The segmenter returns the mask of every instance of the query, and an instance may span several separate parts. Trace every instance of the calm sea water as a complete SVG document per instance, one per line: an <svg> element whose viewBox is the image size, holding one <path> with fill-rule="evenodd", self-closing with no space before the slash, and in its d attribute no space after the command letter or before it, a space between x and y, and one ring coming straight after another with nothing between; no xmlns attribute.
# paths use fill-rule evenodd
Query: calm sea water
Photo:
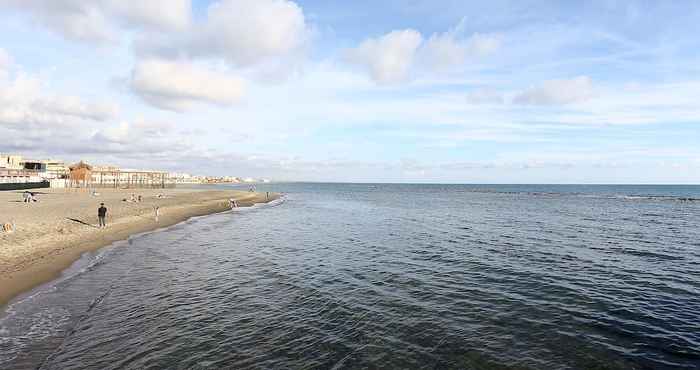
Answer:
<svg viewBox="0 0 700 370"><path fill-rule="evenodd" d="M349 369L361 368L558 369L629 369L700 368L700 186L548 186L281 184L257 189L286 192L282 204L203 217L161 231L137 236L86 257L65 273L62 278L14 301L0 316L0 369L238 368Z"/></svg>

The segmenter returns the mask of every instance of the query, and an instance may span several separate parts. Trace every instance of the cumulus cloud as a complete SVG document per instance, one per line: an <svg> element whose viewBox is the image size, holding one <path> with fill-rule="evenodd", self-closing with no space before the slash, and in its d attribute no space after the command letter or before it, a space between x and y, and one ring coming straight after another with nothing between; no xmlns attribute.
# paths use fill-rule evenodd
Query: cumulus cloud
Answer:
<svg viewBox="0 0 700 370"><path fill-rule="evenodd" d="M139 120L131 122L123 121L116 124L109 125L96 130L90 137L91 140L102 144L117 144L132 145L136 143L147 141L152 143L157 142L163 142L167 143L171 141L170 133L172 132L172 124L163 123Z"/></svg>
<svg viewBox="0 0 700 370"><path fill-rule="evenodd" d="M146 127L129 124L127 133L121 132L119 126L111 123L119 115L119 105L109 102L95 101L76 96L63 94L49 90L49 84L40 76L18 72L13 69L4 77L0 78L0 139L0 152L22 152L28 154L58 155L62 153L77 152L101 153L107 151L123 150L127 152L138 149L140 153L150 153L150 149L162 152L174 149L177 139L163 137L162 131L152 125ZM185 150L180 145L178 150Z"/></svg>
<svg viewBox="0 0 700 370"><path fill-rule="evenodd" d="M497 35L492 34L488 34L474 33L466 42L468 46L468 50L471 55L481 57L489 55L495 52L500 49L501 45L501 38Z"/></svg>
<svg viewBox="0 0 700 370"><path fill-rule="evenodd" d="M553 80L546 81L539 86L528 89L518 94L514 97L513 102L517 104L532 105L561 105L582 102L588 100L594 96L594 90L592 82L590 78L586 76L581 76L569 79Z"/></svg>
<svg viewBox="0 0 700 370"><path fill-rule="evenodd" d="M188 138L180 135L173 135L172 130L161 129L165 125L144 121L123 121L116 123L110 123L95 129L83 127L67 127L57 130L46 128L21 131L14 131L0 124L0 136L6 139L0 141L0 152L18 152L26 155L47 156L69 156L76 160L87 157L91 162L101 164L117 164L126 165L130 162L137 168L151 167L162 168L163 162L179 162L195 156L197 152L193 147ZM148 155L149 163L143 161L144 155ZM160 161L160 165L154 165L154 161Z"/></svg>
<svg viewBox="0 0 700 370"><path fill-rule="evenodd" d="M27 14L35 21L41 24L50 30L68 39L94 43L103 43L117 40L117 24L124 23L138 27L165 29L165 30L182 29L189 25L191 16L191 5L190 0L158 0L138 1L104 0L83 1L77 0L0 0L0 6L12 8Z"/></svg>
<svg viewBox="0 0 700 370"><path fill-rule="evenodd" d="M465 65L470 59L484 57L497 51L500 47L500 39L497 35L476 33L468 37L464 37L464 20L454 28L442 33L436 33L432 35L425 41L422 35L417 31L410 29L391 32L378 38L370 38L362 42L358 47L346 51L346 60L351 63L367 69L375 82L382 84L391 84L405 82L412 74L441 71Z"/></svg>
<svg viewBox="0 0 700 370"><path fill-rule="evenodd" d="M39 77L20 73L10 74L9 69L4 76L0 73L0 125L18 127L24 129L32 128L49 127L68 124L76 120L97 121L103 121L113 118L118 114L119 108L117 104L106 102L97 102L87 101L77 96L50 94L46 93L46 86ZM8 54L4 53L5 57L9 59Z"/></svg>
<svg viewBox="0 0 700 370"><path fill-rule="evenodd" d="M38 97L28 102L17 100L0 99L3 105L0 109L0 125L14 126L20 129L30 129L46 127L55 127L73 124L81 120L104 121L113 117L118 109L116 105L108 103L87 103L76 97L72 97L67 99L45 98ZM4 93L0 88L0 96Z"/></svg>
<svg viewBox="0 0 700 370"><path fill-rule="evenodd" d="M13 8L26 13L35 21L55 32L69 39L92 42L104 42L112 39L113 32L107 18L101 8L101 2L97 1L55 0L0 0L0 5Z"/></svg>
<svg viewBox="0 0 700 370"><path fill-rule="evenodd" d="M189 144L185 136L175 134L170 125L160 123L132 122L113 123L118 117L119 107L111 103L89 101L79 97L47 93L47 85L35 76L20 75L0 81L0 152L22 152L29 155L39 154L49 156L68 154L91 154L118 153L122 155L142 158L145 152L151 157L186 155L189 150Z"/></svg>
<svg viewBox="0 0 700 370"><path fill-rule="evenodd" d="M225 106L230 105L238 101L243 96L244 84L242 79L202 68L194 64L186 62L174 62L152 59L138 63L132 72L130 83L130 89L150 104L162 109L177 111L184 111L199 103L210 103Z"/></svg>
<svg viewBox="0 0 700 370"><path fill-rule="evenodd" d="M128 157L142 160L144 154L148 154L150 158L175 158L189 155L190 145L186 136L176 135L169 124L142 122L124 122L114 123L120 109L115 104L89 101L76 96L69 96L46 92L48 85L36 76L19 75L0 81L0 152L19 152L28 155L54 156L67 154L104 155L117 154L121 157Z"/></svg>
<svg viewBox="0 0 700 370"><path fill-rule="evenodd" d="M437 70L442 70L460 66L465 64L469 58L485 57L495 52L500 48L501 42L499 36L492 34L484 34L476 33L468 37L464 37L464 30L465 20L462 20L456 27L444 33L436 33L431 36L423 46L421 52L428 66Z"/></svg>
<svg viewBox="0 0 700 370"><path fill-rule="evenodd" d="M417 51L422 42L422 37L420 33L414 30L408 29L407 30L393 31L379 38L371 38L364 41L356 48L348 51L347 56L347 60L355 64L362 66L368 70L374 81L383 84L391 84L405 81L407 79Z"/></svg>
<svg viewBox="0 0 700 370"><path fill-rule="evenodd" d="M200 33L195 36L195 43L191 46L193 53L209 56L222 56L233 65L245 66L260 62L269 58L287 55L294 52L304 45L309 36L309 30L302 10L296 3L286 0L223 0L210 6L207 11L207 18Z"/></svg>
<svg viewBox="0 0 700 370"><path fill-rule="evenodd" d="M191 10L192 8L190 0L158 0L136 1L112 0L103 0L103 8L105 13L112 15L132 25L139 27L149 27L166 30L183 30L190 26L192 17Z"/></svg>
<svg viewBox="0 0 700 370"><path fill-rule="evenodd" d="M62 96L43 97L36 100L31 107L36 110L50 114L54 114L70 116L97 121L105 121L116 117L119 112L119 108L117 104L106 102L85 102L80 98L76 96Z"/></svg>
<svg viewBox="0 0 700 370"><path fill-rule="evenodd" d="M233 67L261 69L265 77L287 76L302 62L313 31L307 23L302 8L292 1L286 0L221 0L208 6L205 16L188 28L186 32L179 32L156 35L142 35L136 38L134 46L136 53L142 57L168 59L202 59L223 60Z"/></svg>

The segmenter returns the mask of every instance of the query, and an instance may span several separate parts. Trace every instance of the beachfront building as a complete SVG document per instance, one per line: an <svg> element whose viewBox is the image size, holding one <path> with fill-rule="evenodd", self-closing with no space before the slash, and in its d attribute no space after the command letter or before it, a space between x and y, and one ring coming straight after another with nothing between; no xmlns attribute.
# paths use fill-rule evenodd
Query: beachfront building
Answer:
<svg viewBox="0 0 700 370"><path fill-rule="evenodd" d="M70 169L65 165L63 161L54 159L36 160L25 159L21 161L21 163L24 169L38 171L41 177L47 180L56 179L66 179Z"/></svg>
<svg viewBox="0 0 700 370"><path fill-rule="evenodd" d="M8 184L15 183L19 184L36 183L40 183L45 182L43 178L39 176L39 172L30 170L20 169L16 169L0 168L0 184Z"/></svg>
<svg viewBox="0 0 700 370"><path fill-rule="evenodd" d="M49 184L47 180L46 165L32 161L28 163L21 155L6 155L0 154L0 190L16 190L48 187Z"/></svg>
<svg viewBox="0 0 700 370"><path fill-rule="evenodd" d="M91 176L91 184L95 187L107 188L111 187L116 188L166 188L175 187L176 181L172 178L168 172L151 170L128 169L124 169L112 166L95 166L92 171Z"/></svg>
<svg viewBox="0 0 700 370"><path fill-rule="evenodd" d="M0 153L0 168L5 169L12 169L17 170L25 168L21 165L22 160L22 156L16 155L6 155Z"/></svg>
<svg viewBox="0 0 700 370"><path fill-rule="evenodd" d="M48 182L43 178L40 175L38 171L22 169L16 169L4 167L0 167L0 190L15 190L39 188L44 188L49 186Z"/></svg>
<svg viewBox="0 0 700 370"><path fill-rule="evenodd" d="M27 159L20 155L0 154L0 183L4 184L2 188L10 189L12 184L20 184L20 188L39 187L76 188L165 188L174 187L177 182L185 183L199 181L196 177L186 174L180 174L176 177L167 172L151 170L125 169L115 166L92 166L83 161L67 166L63 161L54 159L37 160Z"/></svg>
<svg viewBox="0 0 700 370"><path fill-rule="evenodd" d="M46 166L46 171L49 178L67 178L69 171L68 166L62 160L52 159L41 160Z"/></svg>
<svg viewBox="0 0 700 370"><path fill-rule="evenodd" d="M33 174L38 173L38 176L46 180L58 178L66 178L68 173L68 168L62 160L51 159L39 160L27 159L20 155L6 155L0 154L0 169L23 170L27 170Z"/></svg>
<svg viewBox="0 0 700 370"><path fill-rule="evenodd" d="M175 186L175 181L171 178L167 172L150 170L124 169L114 166L92 166L80 161L80 163L71 166L71 170L69 187L100 188L169 188Z"/></svg>

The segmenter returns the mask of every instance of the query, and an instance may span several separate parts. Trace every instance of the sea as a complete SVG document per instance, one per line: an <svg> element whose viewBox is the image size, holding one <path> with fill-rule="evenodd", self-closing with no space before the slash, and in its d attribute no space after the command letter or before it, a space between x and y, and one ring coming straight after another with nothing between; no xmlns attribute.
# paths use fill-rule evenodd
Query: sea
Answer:
<svg viewBox="0 0 700 370"><path fill-rule="evenodd" d="M57 279L15 299L0 310L0 369L700 369L700 186L508 185L438 185L283 183L258 185L256 190L281 192L284 197L270 204L191 219L175 226L135 236L82 257Z"/></svg>

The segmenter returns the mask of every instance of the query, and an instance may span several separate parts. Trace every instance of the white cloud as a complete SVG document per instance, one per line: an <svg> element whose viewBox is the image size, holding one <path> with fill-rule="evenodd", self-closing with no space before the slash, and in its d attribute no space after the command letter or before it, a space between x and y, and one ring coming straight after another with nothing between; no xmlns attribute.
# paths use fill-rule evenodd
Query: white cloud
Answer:
<svg viewBox="0 0 700 370"><path fill-rule="evenodd" d="M113 40L114 32L101 8L101 2L95 1L65 0L0 0L0 5L12 7L29 14L33 20L43 25L49 29L69 39L90 42L104 42Z"/></svg>
<svg viewBox="0 0 700 370"><path fill-rule="evenodd" d="M49 83L38 76L16 73L15 75L0 79L0 138L0 152L18 152L30 155L52 156L67 154L74 154L98 156L102 158L106 155L116 155L131 158L135 161L147 154L152 158L173 158L189 155L191 145L187 142L188 138L174 133L167 124L144 123L144 121L113 123L118 117L119 107L112 103L86 100L80 97L63 94L49 89Z"/></svg>
<svg viewBox="0 0 700 370"><path fill-rule="evenodd" d="M136 146L147 144L151 146L151 150L147 150L147 152L152 152L155 146L160 147L167 146L168 143L172 143L174 139L170 134L173 132L173 125L167 123L137 120L132 122L123 121L98 129L91 135L90 140L101 144L112 145L112 149L116 149L119 146L111 144L120 144L125 150L132 149Z"/></svg>
<svg viewBox="0 0 700 370"><path fill-rule="evenodd" d="M580 76L571 79L553 80L546 81L539 86L528 89L519 94L514 97L513 102L517 104L534 105L559 105L583 102L592 98L595 94L592 82L590 78L585 76Z"/></svg>
<svg viewBox="0 0 700 370"><path fill-rule="evenodd" d="M105 102L88 103L84 102L77 96L69 96L62 95L45 98L41 98L34 102L32 108L51 114L56 114L70 116L98 121L105 121L116 117L119 112L119 108L116 104Z"/></svg>
<svg viewBox="0 0 700 370"><path fill-rule="evenodd" d="M69 124L76 121L103 121L113 118L118 114L119 108L116 104L105 102L92 102L86 101L76 96L52 94L46 94L46 85L39 77L20 73L11 76L8 71L5 77L0 73L0 126L10 126L23 129L46 127ZM8 60L7 53L4 53Z"/></svg>
<svg viewBox="0 0 700 370"><path fill-rule="evenodd" d="M408 29L407 30L395 31L389 33L379 38L371 38L364 41L356 48L348 51L347 58L350 62L361 66L368 69L374 81L381 84L390 84L402 82L407 79L417 51L422 42L422 37L420 33L414 30Z"/></svg>
<svg viewBox="0 0 700 370"><path fill-rule="evenodd" d="M63 94L49 89L49 83L38 76L18 73L0 80L0 152L21 152L31 155L38 154L49 156L68 154L76 154L101 155L118 153L122 156L137 159L146 153L153 158L163 158L189 155L191 145L187 142L188 138L176 135L167 124L146 123L142 121L113 123L119 114L119 105L107 102L91 101L80 97Z"/></svg>
<svg viewBox="0 0 700 370"><path fill-rule="evenodd" d="M39 96L41 89L41 81L35 77L21 74L13 78L9 78L0 80L0 108L6 110L10 108L27 105L34 101Z"/></svg>
<svg viewBox="0 0 700 370"><path fill-rule="evenodd" d="M429 38L424 47L425 56L429 65L436 69L444 69L463 64L466 60L468 51L466 44L455 39L453 31L441 34L434 34Z"/></svg>
<svg viewBox="0 0 700 370"><path fill-rule="evenodd" d="M436 70L442 70L461 66L465 64L469 58L473 58L484 57L495 52L500 48L501 42L499 37L494 34L484 34L476 33L467 38L463 37L465 22L464 18L456 27L444 33L436 33L431 36L423 46L421 52L426 60L428 66Z"/></svg>
<svg viewBox="0 0 700 370"><path fill-rule="evenodd" d="M128 141L130 130L130 126L128 122L121 122L118 124L113 126L109 126L101 129L96 132L93 136L94 139L111 143L124 143Z"/></svg>
<svg viewBox="0 0 700 370"><path fill-rule="evenodd" d="M494 34L482 34L476 33L468 37L464 37L464 19L456 27L443 33L434 33L425 42L420 32L410 29L393 31L380 37L366 39L357 47L346 51L346 58L349 62L366 68L375 82L382 84L393 84L407 81L410 76L428 72L438 72L465 66L469 60L484 57L497 51L501 44L500 37Z"/></svg>
<svg viewBox="0 0 700 370"><path fill-rule="evenodd" d="M137 34L134 43L134 51L142 58L176 59L194 61L201 60L222 61L257 80L274 81L284 81L306 61L306 55L313 33L312 29L307 23L303 10L295 2L287 0L220 0L209 5L204 16L195 20L185 31L154 34Z"/></svg>
<svg viewBox="0 0 700 370"><path fill-rule="evenodd" d="M497 51L501 46L501 39L497 35L491 34L487 34L475 33L467 40L467 44L469 53L474 56L481 57L489 55Z"/></svg>
<svg viewBox="0 0 700 370"><path fill-rule="evenodd" d="M243 80L226 74L205 69L188 62L173 62L152 59L138 63L133 70L130 82L130 88L150 104L162 109L178 111L184 111L199 103L211 103L224 106L237 102L243 96L244 84Z"/></svg>
<svg viewBox="0 0 700 370"><path fill-rule="evenodd" d="M302 9L294 2L286 0L223 0L211 5L207 11L207 19L201 27L202 29L195 38L195 44L191 46L194 53L209 56L222 56L233 65L246 66L264 61L269 58L285 56L295 52L305 45L310 34Z"/></svg>
<svg viewBox="0 0 700 370"><path fill-rule="evenodd" d="M190 0L136 0L132 1L118 0L94 0L90 1L74 0L0 0L0 6L12 8L28 14L34 21L41 24L50 30L68 39L93 43L101 43L117 41L119 36L117 24L124 23L140 28L152 28L165 30L184 29L190 24L191 14L191 5Z"/></svg>
<svg viewBox="0 0 700 370"><path fill-rule="evenodd" d="M104 6L104 11L122 19L127 22L138 27L144 26L167 30L183 30L190 26L192 17L191 10L191 0L139 0L128 1L122 0L103 0Z"/></svg>

